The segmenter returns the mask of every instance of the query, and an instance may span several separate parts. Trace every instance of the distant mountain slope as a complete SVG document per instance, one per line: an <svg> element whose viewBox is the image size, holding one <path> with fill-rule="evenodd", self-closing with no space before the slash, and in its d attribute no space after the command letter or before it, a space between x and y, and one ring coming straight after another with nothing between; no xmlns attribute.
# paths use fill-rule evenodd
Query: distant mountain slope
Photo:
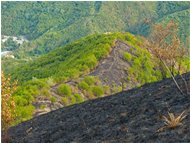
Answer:
<svg viewBox="0 0 190 143"><path fill-rule="evenodd" d="M187 19L190 19L190 9L185 9L187 10L184 10L172 13L173 14L169 14L158 20L159 23L161 23L165 24L169 22L170 20L174 20L179 27L179 33L178 35L182 38L180 39L184 39L183 41L186 47L189 48L190 48L190 42L189 44L190 38L190 20ZM186 20L184 19L185 17L186 19Z"/></svg>
<svg viewBox="0 0 190 143"><path fill-rule="evenodd" d="M131 142L152 142L156 143L163 142L171 143L190 142L190 101L189 94L181 95L178 91L172 79L168 79L155 83L147 84L141 87L133 89L129 91L119 93L111 96L90 101L84 103L63 108L35 118L26 122L20 124L10 129L9 132L14 143L21 143L30 142L41 143L52 142L56 143L61 142L93 143L102 142L116 143ZM178 115L185 109L187 116L182 122L184 124L174 129L167 129L158 133L156 131L165 125L161 118L162 115L167 115L168 111ZM185 85L181 77L177 77L176 79L184 93L186 92ZM182 76L186 79L188 88L190 89L190 72Z"/></svg>
<svg viewBox="0 0 190 143"><path fill-rule="evenodd" d="M17 51L22 55L23 49L26 50L24 54L28 53L30 55L37 55L46 53L57 47L62 46L73 41L90 34L110 32L121 32L128 31L134 34L144 35L147 36L150 30L150 25L156 23L162 19L164 23L166 19L162 18L168 16L177 21L180 27L180 35L183 42L185 41L187 37L190 33L188 31L184 33L185 30L189 28L187 24L186 24L189 18L189 14L190 2L2 2L2 35L24 35L31 40L35 40L30 43L22 46L21 50ZM187 12L183 12L183 17L179 12L188 10Z"/></svg>
<svg viewBox="0 0 190 143"><path fill-rule="evenodd" d="M151 53L145 48L141 48L141 39L129 33L120 33L122 32L112 33L108 33L91 35L80 39L65 46L56 49L46 54L25 62L18 64L14 63L14 60L9 63L3 63L2 69L6 71L6 74L11 74L12 80L18 80L19 86L17 90L14 94L15 101L17 106L17 114L22 117L16 119L16 123L29 119L33 116L35 116L57 109L61 107L83 102L83 101L105 96L112 94L148 83L157 81L163 79L162 74L158 67L157 59L151 55ZM182 66L183 68L188 61L188 57ZM10 64L13 65L9 69ZM165 76L169 76L169 74Z"/></svg>
<svg viewBox="0 0 190 143"><path fill-rule="evenodd" d="M22 117L16 119L16 123L29 119L34 115L38 115L43 112L47 112L65 106L82 102L86 100L92 99L109 95L124 90L150 82L156 81L162 78L160 71L156 69L156 64L152 59L151 54L144 48L139 48L140 39L129 33L106 33L104 34L96 34L85 37L79 40L67 45L54 50L44 55L29 61L26 61L19 64L15 63L14 59L8 62L11 63L3 63L2 69L6 71L6 74L11 74L12 80L19 80L19 86L17 90L14 94L15 101L18 107L17 113ZM107 69L114 67L117 75L123 75L117 78L115 73L114 77L110 74L104 76L100 75ZM118 60L122 63L117 63L117 66L112 64L112 60ZM104 75L110 72L109 71L102 74ZM108 66L104 68L104 64Z"/></svg>
<svg viewBox="0 0 190 143"><path fill-rule="evenodd" d="M140 42L141 42L139 38L129 33L124 33L118 32L116 33L112 33L96 34L85 37L79 40L67 45L54 50L27 63L24 63L16 67L10 71L9 70L6 72L11 74L13 78L15 78L20 81L25 81L30 80L34 77L39 78L45 78L52 77L58 82L76 78L89 73L95 69L100 64L99 62L108 57L113 57L114 55L110 55L113 49L117 49L120 53L119 58L123 59L124 61L131 60L131 65L133 60L141 60L135 62L143 62L143 56L147 58L147 62L150 62L149 64L153 66L153 62L151 63L151 58L150 54L146 49L139 46ZM128 47L119 48L115 46L118 40L128 44L130 46L128 50L123 50ZM128 53L134 55L134 59L128 59L124 59L124 53ZM136 59L135 58L140 58Z"/></svg>

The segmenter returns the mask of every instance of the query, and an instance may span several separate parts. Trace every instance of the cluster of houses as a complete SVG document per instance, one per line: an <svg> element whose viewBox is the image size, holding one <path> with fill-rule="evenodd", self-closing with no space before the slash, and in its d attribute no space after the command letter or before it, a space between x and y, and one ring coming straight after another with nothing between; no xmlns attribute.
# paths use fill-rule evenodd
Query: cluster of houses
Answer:
<svg viewBox="0 0 190 143"><path fill-rule="evenodd" d="M21 45L22 44L24 43L22 42L27 42L28 40L23 36L15 37L17 36L11 36L1 35L1 42L4 43L5 42L10 38L17 43ZM14 58L14 56L11 51L2 51L1 53L1 57L5 57Z"/></svg>
<svg viewBox="0 0 190 143"><path fill-rule="evenodd" d="M2 35L1 38L3 43L6 42L9 38L13 38L11 39L19 44L23 44L24 41L28 41L24 36L20 36L18 37L14 36L10 36Z"/></svg>

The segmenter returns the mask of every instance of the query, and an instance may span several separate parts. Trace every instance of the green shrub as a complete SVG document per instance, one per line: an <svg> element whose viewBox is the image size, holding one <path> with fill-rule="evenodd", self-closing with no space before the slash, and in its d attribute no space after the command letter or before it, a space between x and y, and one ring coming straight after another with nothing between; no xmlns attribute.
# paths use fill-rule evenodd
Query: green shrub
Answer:
<svg viewBox="0 0 190 143"><path fill-rule="evenodd" d="M122 86L118 86L114 83L112 86L112 93L117 93L122 91Z"/></svg>
<svg viewBox="0 0 190 143"><path fill-rule="evenodd" d="M69 85L65 84L61 84L58 88L58 93L66 96L71 96L72 92L71 87Z"/></svg>
<svg viewBox="0 0 190 143"><path fill-rule="evenodd" d="M36 86L40 89L44 87L48 87L48 84L43 80L32 77L34 78L30 81L28 81L28 84L32 86Z"/></svg>
<svg viewBox="0 0 190 143"><path fill-rule="evenodd" d="M75 104L76 103L76 99L75 96L71 96L70 98L70 102L71 104Z"/></svg>
<svg viewBox="0 0 190 143"><path fill-rule="evenodd" d="M80 94L74 94L74 96L76 100L77 103L80 103L84 101L83 96L82 98Z"/></svg>
<svg viewBox="0 0 190 143"><path fill-rule="evenodd" d="M29 105L27 106L17 106L16 109L16 114L17 116L15 120L14 124L17 124L27 120L31 119L34 111L35 109L33 105Z"/></svg>
<svg viewBox="0 0 190 143"><path fill-rule="evenodd" d="M96 81L95 78L96 77L91 76L87 76L84 78L84 82L85 82L89 85L94 85Z"/></svg>
<svg viewBox="0 0 190 143"><path fill-rule="evenodd" d="M92 91L95 96L97 97L101 97L104 93L104 91L102 87L98 86L94 86L93 88L92 86Z"/></svg>
<svg viewBox="0 0 190 143"><path fill-rule="evenodd" d="M106 94L110 94L110 87L108 86L104 86L103 88L104 90L105 95Z"/></svg>
<svg viewBox="0 0 190 143"><path fill-rule="evenodd" d="M51 102L54 103L56 102L56 98L52 96L50 99Z"/></svg>
<svg viewBox="0 0 190 143"><path fill-rule="evenodd" d="M47 84L50 86L52 86L56 83L55 82L52 78L48 78L47 80Z"/></svg>
<svg viewBox="0 0 190 143"><path fill-rule="evenodd" d="M40 94L43 96L50 97L51 95L48 89L44 88L42 90L41 88Z"/></svg>
<svg viewBox="0 0 190 143"><path fill-rule="evenodd" d="M27 106L29 104L27 100L21 96L14 96L14 100L17 106Z"/></svg>
<svg viewBox="0 0 190 143"><path fill-rule="evenodd" d="M85 65L86 65L91 69L93 69L98 63L98 62L95 56L93 55L89 56L85 61Z"/></svg>
<svg viewBox="0 0 190 143"><path fill-rule="evenodd" d="M62 101L64 105L65 106L69 105L69 102L68 97L62 97Z"/></svg>
<svg viewBox="0 0 190 143"><path fill-rule="evenodd" d="M132 57L130 53L126 52L123 54L123 58L127 61L131 61Z"/></svg>
<svg viewBox="0 0 190 143"><path fill-rule="evenodd" d="M135 67L140 68L141 64L140 58L134 58L134 59L133 63Z"/></svg>
<svg viewBox="0 0 190 143"><path fill-rule="evenodd" d="M42 104L44 105L40 105L40 109L45 109L46 107L46 105Z"/></svg>
<svg viewBox="0 0 190 143"><path fill-rule="evenodd" d="M88 84L84 81L83 81L78 84L78 85L80 89L87 90L89 88Z"/></svg>

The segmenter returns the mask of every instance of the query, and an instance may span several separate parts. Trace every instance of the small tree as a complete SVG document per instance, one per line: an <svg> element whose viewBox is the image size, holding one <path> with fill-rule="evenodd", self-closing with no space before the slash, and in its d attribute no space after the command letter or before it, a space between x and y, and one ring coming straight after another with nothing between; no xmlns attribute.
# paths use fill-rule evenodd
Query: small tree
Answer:
<svg viewBox="0 0 190 143"><path fill-rule="evenodd" d="M181 62L185 56L186 50L182 45L179 38L177 36L178 26L173 22L175 21L171 21L164 27L163 25L159 24L154 25L153 28L152 32L150 35L149 40L144 40L144 45L153 55L159 59L158 63L159 67L160 71L161 70L163 78L167 77L167 73L169 73L172 77L175 83L180 91L181 92L180 88L175 79L174 76L176 74L176 70L178 70L178 74L180 74L181 64Z"/></svg>
<svg viewBox="0 0 190 143"><path fill-rule="evenodd" d="M15 103L12 96L13 93L16 89L16 82L12 83L11 84L10 77L6 78L3 72L1 72L1 108L2 110L1 115L2 127L1 127L3 132L4 132L5 136L7 133L7 131L11 124L13 123L15 115Z"/></svg>

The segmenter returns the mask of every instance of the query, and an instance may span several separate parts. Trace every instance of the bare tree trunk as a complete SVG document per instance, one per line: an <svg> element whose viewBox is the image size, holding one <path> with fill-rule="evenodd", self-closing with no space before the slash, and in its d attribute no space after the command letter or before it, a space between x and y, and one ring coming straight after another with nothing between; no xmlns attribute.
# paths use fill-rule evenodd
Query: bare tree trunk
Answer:
<svg viewBox="0 0 190 143"><path fill-rule="evenodd" d="M184 76L180 75L182 79L184 82L186 89L187 94L189 94L190 93L189 90L187 83L187 81L182 77Z"/></svg>
<svg viewBox="0 0 190 143"><path fill-rule="evenodd" d="M184 94L178 84L170 70L163 60L160 58L160 59L166 68L169 72L173 80L181 94L184 95Z"/></svg>

